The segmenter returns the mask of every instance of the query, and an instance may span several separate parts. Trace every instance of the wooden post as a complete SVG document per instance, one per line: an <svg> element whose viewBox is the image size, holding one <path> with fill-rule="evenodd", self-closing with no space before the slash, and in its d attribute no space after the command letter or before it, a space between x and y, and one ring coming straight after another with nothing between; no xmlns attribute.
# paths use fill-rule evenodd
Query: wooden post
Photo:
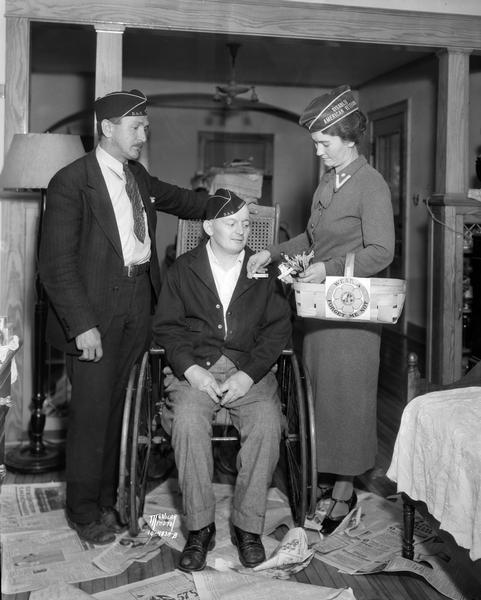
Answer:
<svg viewBox="0 0 481 600"><path fill-rule="evenodd" d="M8 421L7 440L18 440L25 428L29 414L28 406L31 396L32 384L31 333L33 320L34 266L34 243L39 207L39 194L0 191L0 238L1 242L0 265L0 314L8 317L11 333L19 336L23 344L16 357L19 378L12 388L12 406ZM23 17L6 17L5 64L5 116L4 147L6 155L14 134L28 132L29 128L30 35L30 19Z"/></svg>
<svg viewBox="0 0 481 600"><path fill-rule="evenodd" d="M469 101L469 56L472 50L456 51L448 49L438 53L439 61L437 123L436 170L435 191L440 194L461 193L467 193L468 185Z"/></svg>
<svg viewBox="0 0 481 600"><path fill-rule="evenodd" d="M124 25L116 24L107 25L103 24L94 26L97 34L96 59L95 88L95 97L97 98L110 92L122 89L122 50L123 34L125 29Z"/></svg>

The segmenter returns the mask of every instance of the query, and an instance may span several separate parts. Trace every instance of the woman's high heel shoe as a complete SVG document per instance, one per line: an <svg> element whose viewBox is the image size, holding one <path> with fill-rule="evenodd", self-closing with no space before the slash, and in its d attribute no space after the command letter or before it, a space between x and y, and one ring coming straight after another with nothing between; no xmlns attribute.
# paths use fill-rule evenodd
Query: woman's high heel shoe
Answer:
<svg viewBox="0 0 481 600"><path fill-rule="evenodd" d="M357 502L357 496L355 491L353 490L352 497L348 500L338 500L332 497L333 503L328 512L324 518L322 524L321 533L324 535L328 535L332 533L340 524L348 513L356 506ZM348 508L347 512L343 515L338 517L331 517L332 512L334 508L337 503L342 503L346 504Z"/></svg>

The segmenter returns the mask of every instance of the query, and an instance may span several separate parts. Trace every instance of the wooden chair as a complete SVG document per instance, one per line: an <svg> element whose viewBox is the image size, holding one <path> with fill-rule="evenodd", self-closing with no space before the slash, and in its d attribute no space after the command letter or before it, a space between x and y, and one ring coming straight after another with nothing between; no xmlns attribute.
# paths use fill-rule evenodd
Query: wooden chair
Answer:
<svg viewBox="0 0 481 600"><path fill-rule="evenodd" d="M264 206L252 204L248 207L251 215L251 229L247 244L255 253L264 249L268 246L278 242L280 215L279 205L269 206ZM204 233L201 220L185 220L179 219L176 246L176 257L192 249L197 246L203 237Z"/></svg>
<svg viewBox="0 0 481 600"><path fill-rule="evenodd" d="M415 353L409 353L408 358L405 387L406 397L406 403L410 402L415 398L434 391L458 390L464 388L481 386L481 362L477 363L472 369L457 381L446 385L433 384L421 376L418 366L418 360ZM420 501L424 502L424 497L415 501L405 492L401 489L398 481L398 490L402 492L403 504L403 510L404 532L402 546L402 557L412 560L414 555L414 524L416 503ZM450 442L449 438L462 434L463 423L446 422L444 427L446 444ZM412 445L408 447L399 448L397 453L401 452L409 456L413 449ZM402 439L403 421L398 436L398 440ZM418 444L424 442L429 445L430 440L415 440ZM479 467L474 475L481 472L481 458ZM387 474L392 475L393 464ZM425 471L429 473L429 464Z"/></svg>

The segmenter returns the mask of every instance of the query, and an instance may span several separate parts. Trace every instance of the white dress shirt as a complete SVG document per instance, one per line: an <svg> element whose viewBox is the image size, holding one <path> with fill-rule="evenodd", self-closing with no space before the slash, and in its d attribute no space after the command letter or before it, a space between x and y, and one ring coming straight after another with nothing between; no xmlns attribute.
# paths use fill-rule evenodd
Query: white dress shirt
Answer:
<svg viewBox="0 0 481 600"><path fill-rule="evenodd" d="M125 185L125 177L122 163L99 146L96 147L96 157L106 184L112 204L120 237L124 262L125 266L147 262L150 258L151 252L151 241L148 233L148 229L145 211L144 212L145 229L146 233L143 243L134 235L134 222L131 202L126 192Z"/></svg>
<svg viewBox="0 0 481 600"><path fill-rule="evenodd" d="M211 247L210 239L206 246L208 258L216 287L223 308L225 336L227 333L227 324L226 313L239 277L244 259L245 250L242 250L233 266L227 270L223 268L217 259Z"/></svg>

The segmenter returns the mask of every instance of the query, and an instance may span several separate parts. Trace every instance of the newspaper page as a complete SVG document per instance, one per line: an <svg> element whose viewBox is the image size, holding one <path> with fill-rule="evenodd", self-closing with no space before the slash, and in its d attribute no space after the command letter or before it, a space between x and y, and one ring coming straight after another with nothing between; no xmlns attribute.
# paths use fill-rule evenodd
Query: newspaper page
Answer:
<svg viewBox="0 0 481 600"><path fill-rule="evenodd" d="M318 559L336 568L341 572L354 575L363 575L384 572L407 571L421 576L441 593L454 600L465 600L463 593L454 580L442 559L446 547L423 517L416 512L414 528L415 561L401 558L403 533L402 518L402 501L398 495L392 502L374 494L360 493L358 506L346 518L343 523L332 535L322 539L313 546Z"/></svg>
<svg viewBox="0 0 481 600"><path fill-rule="evenodd" d="M256 572L260 571L273 577L284 578L288 578L293 574L298 572L305 568L310 562L314 555L314 550L308 547L308 541L305 529L298 527L289 530L272 554L267 560L252 569Z"/></svg>
<svg viewBox="0 0 481 600"><path fill-rule="evenodd" d="M21 531L69 528L64 515L65 495L65 483L53 482L52 483L30 484L26 485L20 484L5 484L0 489L0 532L5 533L17 533Z"/></svg>
<svg viewBox="0 0 481 600"><path fill-rule="evenodd" d="M186 574L179 571L173 571L158 576L129 584L94 594L93 597L99 600L152 600L156 599L177 600L197 600L199 597L191 575Z"/></svg>
<svg viewBox="0 0 481 600"><path fill-rule="evenodd" d="M69 529L56 531L39 531L35 533L35 544L32 543L32 533L2 534L2 591L6 594L14 594L38 589L60 581L71 583L90 580L105 576L105 573L92 563L101 550L81 540L75 531Z"/></svg>
<svg viewBox="0 0 481 600"><path fill-rule="evenodd" d="M94 560L94 564L100 569L109 575L120 574L126 569L135 561L140 561L144 562L154 557L164 543L164 539L151 528L148 523L144 523L137 537L132 537L127 531L118 537L115 542L102 550Z"/></svg>
<svg viewBox="0 0 481 600"><path fill-rule="evenodd" d="M351 588L341 589L328 588L314 585L261 577L257 575L243 574L233 571L220 572L208 568L201 571L193 573L194 580L198 595L200 600L320 600L356 600Z"/></svg>
<svg viewBox="0 0 481 600"><path fill-rule="evenodd" d="M60 582L49 585L45 588L31 592L28 600L85 600L92 599L93 596L70 584Z"/></svg>

